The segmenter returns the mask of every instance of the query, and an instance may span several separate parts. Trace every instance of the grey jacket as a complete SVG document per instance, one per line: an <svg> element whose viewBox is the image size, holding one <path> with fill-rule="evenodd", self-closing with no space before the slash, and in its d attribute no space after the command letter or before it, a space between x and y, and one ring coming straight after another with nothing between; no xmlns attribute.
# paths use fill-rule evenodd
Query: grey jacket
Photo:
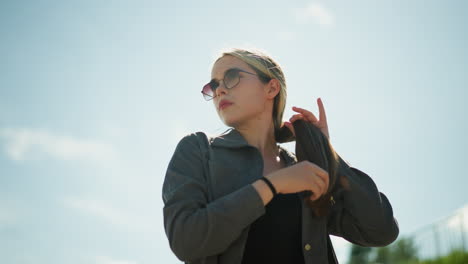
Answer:
<svg viewBox="0 0 468 264"><path fill-rule="evenodd" d="M164 225L171 249L178 258L186 263L199 264L237 264L241 262L250 224L265 213L265 207L261 198L251 183L263 176L263 159L258 149L248 144L241 134L234 128L228 132L215 137L209 137L203 132L190 133L180 140L168 165L162 189ZM333 194L334 204L328 217L316 218L311 209L302 200L302 241L305 264L328 263L327 239L329 234L342 237L350 242L363 246L385 246L396 240L399 230L397 221L394 217L391 205L386 196L378 190L372 179L365 173L345 163L340 156L340 161L347 165L345 174L350 185L345 188L341 188ZM281 154L289 167L298 161L294 154L280 146Z"/></svg>

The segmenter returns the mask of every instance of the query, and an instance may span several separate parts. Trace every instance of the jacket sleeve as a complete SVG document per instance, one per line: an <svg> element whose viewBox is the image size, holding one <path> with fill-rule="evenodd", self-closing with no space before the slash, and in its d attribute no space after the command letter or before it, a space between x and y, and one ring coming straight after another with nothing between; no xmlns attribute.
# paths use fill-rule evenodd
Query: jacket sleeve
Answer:
<svg viewBox="0 0 468 264"><path fill-rule="evenodd" d="M363 246L373 247L380 246L385 246L391 243L397 239L399 232L398 221L394 218L391 204L385 195L379 191L373 180L365 173L349 165L338 155L340 164L338 172L340 187L334 195L335 203L332 208L328 221L328 228L330 234L342 237L350 242Z"/></svg>
<svg viewBox="0 0 468 264"><path fill-rule="evenodd" d="M180 140L170 161L167 169L162 189L164 225L171 249L178 258L183 261L191 261L208 256L219 254L226 250L240 235L243 230L256 219L265 213L265 209L262 199L253 186L249 184L231 193L212 201L208 197L208 189L204 166L205 161L201 151L196 132L186 136Z"/></svg>

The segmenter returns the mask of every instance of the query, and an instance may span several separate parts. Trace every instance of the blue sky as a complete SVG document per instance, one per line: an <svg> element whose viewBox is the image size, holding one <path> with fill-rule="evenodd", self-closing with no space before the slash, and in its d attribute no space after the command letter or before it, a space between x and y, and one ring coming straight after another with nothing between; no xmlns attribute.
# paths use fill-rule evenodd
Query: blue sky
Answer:
<svg viewBox="0 0 468 264"><path fill-rule="evenodd" d="M0 254L2 263L74 263L119 264L180 263L170 251L163 227L161 187L168 162L180 137L195 131L216 134L226 130L211 103L203 100L199 89L209 80L212 62L220 49L230 47L255 47L267 51L282 65L288 85L287 120L293 113L291 106L305 107L318 115L317 97L321 97L326 109L332 143L339 154L353 166L369 174L391 201L403 237L450 214L467 204L466 151L468 147L466 113L468 52L467 1L335 1L240 1L235 2L208 1L2 1L0 5L0 218ZM341 260L345 259L350 244L340 239L333 239Z"/></svg>

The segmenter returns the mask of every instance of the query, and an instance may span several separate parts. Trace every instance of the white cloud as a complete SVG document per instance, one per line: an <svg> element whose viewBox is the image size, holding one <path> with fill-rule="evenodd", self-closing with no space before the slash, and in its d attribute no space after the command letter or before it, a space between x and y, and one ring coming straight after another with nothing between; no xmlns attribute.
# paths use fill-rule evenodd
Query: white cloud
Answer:
<svg viewBox="0 0 468 264"><path fill-rule="evenodd" d="M98 218L108 223L116 226L125 228L130 230L145 231L150 231L150 232L155 230L154 223L152 226L147 217L139 217L133 212L127 212L121 209L119 209L104 201L93 199L88 199L76 198L70 197L63 200L64 205L68 208L76 209L86 214L88 214Z"/></svg>
<svg viewBox="0 0 468 264"><path fill-rule="evenodd" d="M465 232L468 232L468 204L458 209L453 216L450 217L447 222L447 226L450 228L458 231L462 229L462 227Z"/></svg>
<svg viewBox="0 0 468 264"><path fill-rule="evenodd" d="M294 14L296 18L297 21L301 23L306 23L310 21L310 20L314 20L315 21L321 25L330 25L334 24L334 17L329 10L328 10L320 4L316 3L312 3L307 6L303 8L298 8L294 9Z"/></svg>
<svg viewBox="0 0 468 264"><path fill-rule="evenodd" d="M100 162L106 162L114 159L116 155L112 147L108 144L96 141L72 138L72 137L56 135L46 131L27 129L12 129L9 128L0 130L0 137L4 138L6 142L5 147L6 154L12 159L18 161L24 160L30 158L35 153L45 154L57 159L68 160L84 160Z"/></svg>
<svg viewBox="0 0 468 264"><path fill-rule="evenodd" d="M121 260L116 260L106 256L97 256L96 259L96 264L135 264L137 263L133 261Z"/></svg>

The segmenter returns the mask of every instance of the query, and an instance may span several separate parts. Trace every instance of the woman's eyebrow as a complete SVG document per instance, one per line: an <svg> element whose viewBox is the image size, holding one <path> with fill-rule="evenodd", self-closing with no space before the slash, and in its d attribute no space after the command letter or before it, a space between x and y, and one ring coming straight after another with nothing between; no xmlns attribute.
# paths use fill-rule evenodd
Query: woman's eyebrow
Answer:
<svg viewBox="0 0 468 264"><path fill-rule="evenodd" d="M238 67L234 67L232 68L226 69L223 74L223 76L225 75L227 71L234 70L238 70L242 71L244 70ZM209 81L211 82L216 81L220 81L215 79L217 78L214 78Z"/></svg>

